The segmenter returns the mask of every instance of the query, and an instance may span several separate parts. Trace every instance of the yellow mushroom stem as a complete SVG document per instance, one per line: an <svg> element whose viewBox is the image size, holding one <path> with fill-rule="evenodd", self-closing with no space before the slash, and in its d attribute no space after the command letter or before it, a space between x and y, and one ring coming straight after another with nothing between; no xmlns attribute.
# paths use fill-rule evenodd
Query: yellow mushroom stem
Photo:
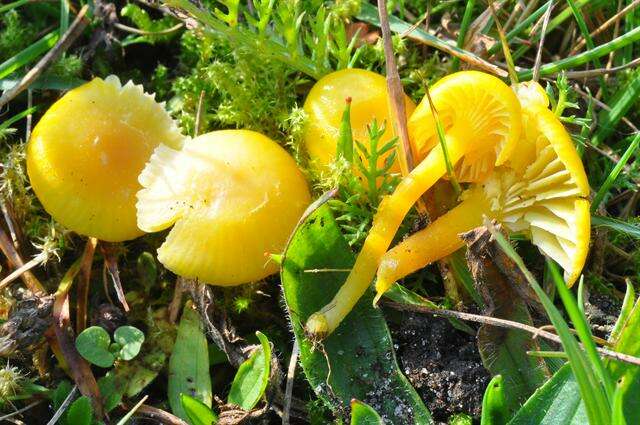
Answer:
<svg viewBox="0 0 640 425"><path fill-rule="evenodd" d="M430 224L424 229L412 235L387 252L381 260L376 279L376 295L375 302L389 289L394 282L460 249L464 244L458 235L481 225L485 216L491 217L494 213L491 208L491 202L481 190L473 190L465 200Z"/></svg>
<svg viewBox="0 0 640 425"><path fill-rule="evenodd" d="M307 332L318 337L322 337L331 333L352 309L369 286L376 273L382 257L389 247L405 216L420 197L441 178L446 174L446 166L443 152L439 144L427 156L410 174L401 181L394 192L382 201L374 218L370 232L365 241L362 249L347 279L331 301L319 311L310 316L306 325ZM455 165L469 149L471 143L465 143L465 138L457 136L468 130L459 126L451 128L446 136L446 142L450 161Z"/></svg>

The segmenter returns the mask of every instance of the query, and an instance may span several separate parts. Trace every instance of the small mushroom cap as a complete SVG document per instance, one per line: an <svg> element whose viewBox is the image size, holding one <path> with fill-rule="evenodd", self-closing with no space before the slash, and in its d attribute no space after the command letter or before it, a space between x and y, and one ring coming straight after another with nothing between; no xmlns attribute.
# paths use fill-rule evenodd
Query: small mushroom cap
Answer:
<svg viewBox="0 0 640 425"><path fill-rule="evenodd" d="M495 166L503 164L511 155L516 147L521 130L521 109L520 104L512 89L496 77L482 72L474 71L462 71L444 77L432 86L430 93L435 108L446 133L453 132L470 145L465 156L458 163L455 170L457 178L462 181L475 182L485 179L492 171ZM409 134L417 161L422 161L434 147L439 144L434 117L426 95L411 116L408 124Z"/></svg>
<svg viewBox="0 0 640 425"><path fill-rule="evenodd" d="M341 121L346 99L351 97L351 124L354 139L360 141L367 147L368 136L367 127L375 119L379 125L386 124L386 130L380 141L385 142L394 137L393 124L385 77L370 71L359 69L345 69L328 74L320 79L313 87L309 93L304 104L304 109L308 116L304 134L304 142L310 158L321 170L325 170L335 159ZM405 96L405 106L408 117L416 107L409 97ZM397 161L393 172L399 172ZM380 158L379 166L383 166L384 158Z"/></svg>
<svg viewBox="0 0 640 425"><path fill-rule="evenodd" d="M27 171L34 191L48 213L66 227L80 234L114 242L132 239L142 234L136 223L135 194L140 188L137 178L155 147L162 143L178 148L182 144L183 137L161 104L156 103L153 96L144 93L142 87L130 82L122 86L117 77L111 76L104 80L97 78L69 92L51 106L35 127L27 147Z"/></svg>
<svg viewBox="0 0 640 425"><path fill-rule="evenodd" d="M533 243L563 267L567 284L572 285L578 277L585 263L590 239L589 185L582 162L568 133L557 117L541 102L529 102L530 96L526 94L523 101L524 132L517 152L510 161L510 167L487 182L485 189L496 202L493 207L501 209L502 222L513 231L522 231L529 234ZM534 86L530 89L539 93L541 88L538 84L539 89ZM527 92L519 89L518 94Z"/></svg>
<svg viewBox="0 0 640 425"><path fill-rule="evenodd" d="M223 286L237 285L262 279L276 272L279 266L268 259L264 253L281 253L290 234L310 201L310 195L306 181L292 157L274 141L256 132L244 130L226 130L212 132L187 141L181 151L160 144L139 178L143 188L138 194L138 225L145 231L158 231L174 225L167 238L158 251L158 260L176 274L189 278L197 278L206 283Z"/></svg>

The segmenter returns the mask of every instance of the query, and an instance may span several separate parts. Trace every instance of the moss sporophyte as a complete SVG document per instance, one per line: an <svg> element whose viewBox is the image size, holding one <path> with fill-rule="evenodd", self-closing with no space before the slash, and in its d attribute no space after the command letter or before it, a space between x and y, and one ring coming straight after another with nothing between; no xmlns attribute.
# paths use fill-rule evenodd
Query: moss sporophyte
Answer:
<svg viewBox="0 0 640 425"><path fill-rule="evenodd" d="M445 145L458 181L471 183L460 204L423 230L416 233L385 254L401 222L416 200L447 173L442 144L438 143L434 115L428 102L425 98L409 118L409 132L415 157L421 162L398 186L393 194L382 201L373 222L372 228L345 283L330 303L307 320L307 332L320 338L332 333L360 298L377 273L377 299L398 279L457 250L463 244L457 235L481 224L484 216L500 219L510 231L527 233L535 245L563 266L568 284L574 283L584 264L589 241L588 184L582 164L565 129L549 108L545 92L535 83L522 84L512 89L495 77L474 70L449 75L438 82L431 89L432 100L445 130Z"/></svg>

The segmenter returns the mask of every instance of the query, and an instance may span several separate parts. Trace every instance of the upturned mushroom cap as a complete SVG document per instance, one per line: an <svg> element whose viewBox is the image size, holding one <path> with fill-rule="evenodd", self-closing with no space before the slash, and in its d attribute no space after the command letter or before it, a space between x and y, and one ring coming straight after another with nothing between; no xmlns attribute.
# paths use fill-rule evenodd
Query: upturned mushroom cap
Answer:
<svg viewBox="0 0 640 425"><path fill-rule="evenodd" d="M394 132L390 106L388 96L385 77L370 71L359 69L345 69L328 74L320 79L313 87L309 93L304 104L304 109L308 116L304 134L304 143L312 162L321 169L326 169L335 159L341 121L346 99L351 97L351 125L354 139L363 142L367 146L368 135L367 128L375 119L379 125L386 123L386 128L381 140L386 141L392 139ZM415 106L409 97L405 96L405 102L406 112L408 116L413 112ZM393 171L400 171L396 161ZM384 158L380 158L379 167L383 164Z"/></svg>
<svg viewBox="0 0 640 425"><path fill-rule="evenodd" d="M462 159L455 166L456 177L462 182L477 182L487 177L492 171L494 167L502 164L510 157L516 145L521 129L520 120L514 118L520 115L520 105L512 90L498 78L488 74L476 71L462 71L447 76L436 82L430 90L432 101L446 134L453 134L469 144ZM417 163L422 161L434 147L439 144L434 116L426 96L410 117L408 128Z"/></svg>
<svg viewBox="0 0 640 425"><path fill-rule="evenodd" d="M35 193L49 214L66 227L80 234L112 242L132 239L144 233L136 225L135 194L140 188L137 178L154 149L160 142L179 149L183 138L163 106L154 100L154 96L144 93L143 88L130 82L122 86L117 77L111 76L104 80L97 78L67 93L46 112L34 129L27 147L27 171Z"/></svg>
<svg viewBox="0 0 640 425"><path fill-rule="evenodd" d="M157 148L139 178L143 188L138 194L138 224L141 229L151 232L162 230L174 225L162 246L158 250L158 260L176 274L219 286L236 285L262 279L277 271L278 266L266 258L264 253L280 253L294 227L310 201L310 195L306 181L292 157L274 141L256 132L243 130L214 131L185 142L181 151L162 145Z"/></svg>
<svg viewBox="0 0 640 425"><path fill-rule="evenodd" d="M511 231L528 233L533 243L544 253L555 260L564 268L567 284L572 285L580 274L586 260L590 238L589 185L583 164L568 133L560 121L546 106L546 102L532 101L545 91L536 83L529 83L530 87L519 87L517 91L523 102L523 135L519 152L510 162L511 168L497 174L485 184L485 190L493 200L493 208L500 211L500 219Z"/></svg>

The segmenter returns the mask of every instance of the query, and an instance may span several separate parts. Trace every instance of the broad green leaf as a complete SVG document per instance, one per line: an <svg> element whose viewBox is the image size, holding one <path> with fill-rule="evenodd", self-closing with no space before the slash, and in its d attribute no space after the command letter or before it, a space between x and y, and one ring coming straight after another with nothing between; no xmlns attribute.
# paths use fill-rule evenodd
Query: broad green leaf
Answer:
<svg viewBox="0 0 640 425"><path fill-rule="evenodd" d="M380 310L372 307L373 291L369 290L336 330L315 349L312 342L305 337L303 325L309 316L330 301L346 277L345 272L335 270L348 269L353 265L354 256L334 219L328 206L323 205L309 216L293 234L283 260L281 275L285 298L294 333L300 347L300 359L305 374L316 394L338 415L344 415L353 397L372 406L386 421L403 423L422 424L432 423L429 412L413 388L398 369L388 328ZM317 269L315 273L304 272L310 269Z"/></svg>
<svg viewBox="0 0 640 425"><path fill-rule="evenodd" d="M109 335L106 330L98 326L91 326L80 333L76 339L76 347L81 356L94 365L105 368L110 367L115 362L115 357L109 350L111 340Z"/></svg>
<svg viewBox="0 0 640 425"><path fill-rule="evenodd" d="M360 401L356 400L351 400L351 418L350 425L383 425L382 419L376 411L370 406Z"/></svg>
<svg viewBox="0 0 640 425"><path fill-rule="evenodd" d="M485 391L483 398L482 406L481 425L503 425L508 422L509 414L509 410L507 406L504 390L503 380L501 375L495 375L489 383Z"/></svg>
<svg viewBox="0 0 640 425"><path fill-rule="evenodd" d="M581 399L579 387L573 375L570 365L566 364L548 381L532 395L509 423L509 425L584 425L589 423L584 404Z"/></svg>
<svg viewBox="0 0 640 425"><path fill-rule="evenodd" d="M208 352L207 343L200 316L188 303L184 308L173 350L169 363L168 397L172 412L184 420L188 419L180 401L180 394L186 394L198 399L206 405L211 407L212 399L211 379L209 372Z"/></svg>
<svg viewBox="0 0 640 425"><path fill-rule="evenodd" d="M91 406L91 402L89 398L85 396L81 396L71 404L67 412L66 417L66 422L71 425L91 425L92 421L92 414L93 410Z"/></svg>
<svg viewBox="0 0 640 425"><path fill-rule="evenodd" d="M260 340L261 346L244 362L239 367L231 387L228 398L228 403L236 405L247 411L253 409L263 395L268 383L270 373L271 351L269 342L265 335L258 331L256 334Z"/></svg>
<svg viewBox="0 0 640 425"><path fill-rule="evenodd" d="M145 339L144 333L138 329L132 326L121 326L114 331L114 339L121 347L118 354L121 360L131 360L137 356Z"/></svg>
<svg viewBox="0 0 640 425"><path fill-rule="evenodd" d="M215 413L207 406L199 400L182 393L180 396L182 406L187 416L190 425L211 425L216 423L218 419Z"/></svg>

